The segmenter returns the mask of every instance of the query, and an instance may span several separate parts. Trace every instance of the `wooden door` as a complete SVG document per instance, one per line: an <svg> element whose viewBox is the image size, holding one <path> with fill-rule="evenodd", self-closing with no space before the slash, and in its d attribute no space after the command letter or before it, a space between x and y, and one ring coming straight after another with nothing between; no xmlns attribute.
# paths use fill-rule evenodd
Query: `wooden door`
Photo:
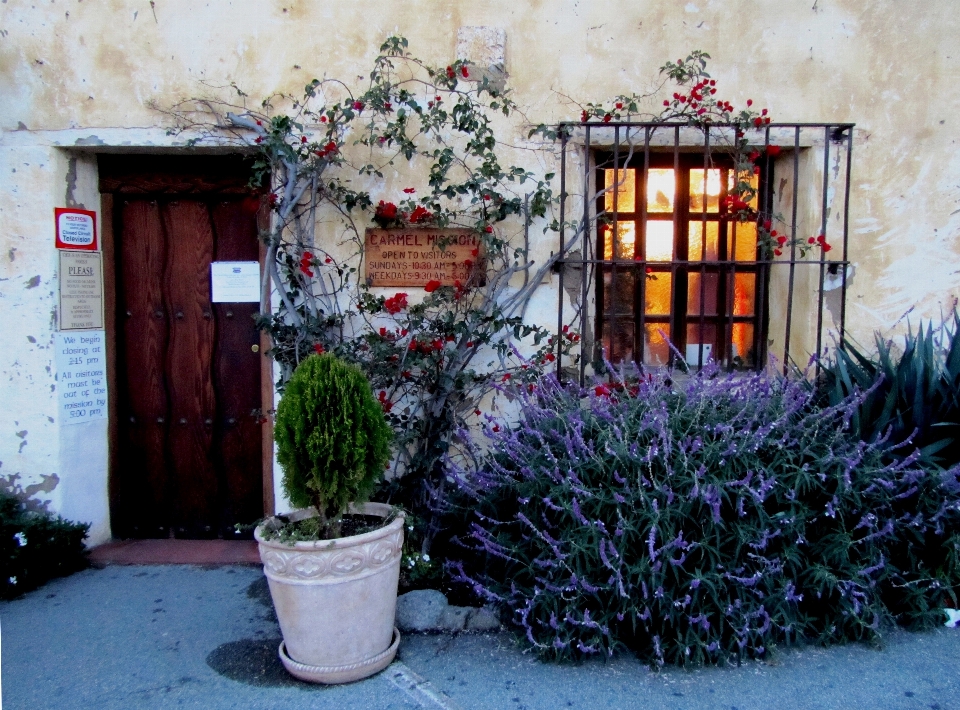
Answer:
<svg viewBox="0 0 960 710"><path fill-rule="evenodd" d="M259 333L254 320L259 308L257 303L210 303L210 261L258 261L257 216L258 201L242 191L214 190L216 180L201 190L184 186L184 181L158 179L155 171L139 176L127 174L114 196L113 232L115 245L118 418L112 509L116 537L237 537L233 526L252 522L263 515Z"/></svg>

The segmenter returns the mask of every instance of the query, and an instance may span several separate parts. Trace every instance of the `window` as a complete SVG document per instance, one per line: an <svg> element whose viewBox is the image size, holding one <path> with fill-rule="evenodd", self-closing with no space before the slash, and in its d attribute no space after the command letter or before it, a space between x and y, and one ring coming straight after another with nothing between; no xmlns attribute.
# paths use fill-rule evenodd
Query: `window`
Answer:
<svg viewBox="0 0 960 710"><path fill-rule="evenodd" d="M672 359L668 339L693 368L713 359L732 367L752 367L763 358L763 325L759 301L766 272L759 261L756 222L739 222L726 212L725 197L734 177L731 162L719 151L708 156L706 167L703 153L645 153L615 165L613 153L596 153L597 207L596 340L611 362L633 361L650 366L665 365ZM761 188L761 176L753 176L754 188ZM755 210L761 194L750 204Z"/></svg>

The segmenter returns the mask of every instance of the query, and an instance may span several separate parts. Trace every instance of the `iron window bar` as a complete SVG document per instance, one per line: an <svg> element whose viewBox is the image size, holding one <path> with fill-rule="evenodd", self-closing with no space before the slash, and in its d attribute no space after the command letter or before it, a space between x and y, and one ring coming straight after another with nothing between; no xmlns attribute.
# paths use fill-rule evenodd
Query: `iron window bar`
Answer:
<svg viewBox="0 0 960 710"><path fill-rule="evenodd" d="M724 157L732 152L721 144L724 136L735 136L737 125L716 123L697 127L685 122L620 122L608 124L592 120L584 123L561 123L556 126L561 141L559 254L558 337L565 325L578 325L582 335L578 378L583 382L588 361L593 359L586 336L590 330L591 307L588 299L590 281L596 279L596 331L590 349L595 352L604 341L603 328L609 326L608 342L613 350L621 319L616 288L618 274L632 272L635 282L632 311L623 311L632 318L634 337L633 358L642 369L645 355L647 268L670 274L669 338L673 341L686 341L686 330L680 336L677 323L689 328L691 314L696 316L698 344L696 368L704 366L706 325L723 334L718 346L727 365L733 365L732 331L735 323L753 321L753 368L762 370L768 358L768 338L771 329L770 276L787 268L783 329L782 366L785 373L794 364L791 354L798 267L817 265L815 352L822 352L826 275L839 275L840 301L838 331L841 348L845 334L849 255L849 217L854 123L772 123L747 133L756 137L749 144L767 156L771 145L789 151L792 173L789 223L784 218L790 241L789 258L766 258L758 246L756 259L736 259L739 222L718 206L714 217L708 220L708 175L716 166L711 156ZM649 218L647 185L653 156L660 158L672 154L675 185L681 170L681 155L700 152L703 156L700 225L700 259L689 259L689 227L696 217L688 207L681 213L675 194L672 210L675 236L672 260L649 260L647 252ZM833 198L842 193L843 211L840 221L841 259L828 259L819 244L811 247L820 258L800 258L798 240L803 238L799 225L802 151L813 148L823 151L818 228L826 243ZM580 237L580 255L565 259L570 175L567 164L572 148L581 154L583 211L576 229ZM629 169L637 170L642 149L642 171L637 182L634 224L634 259L620 255L620 184ZM774 197L781 200L786 173L774 156L763 158L767 171L759 182L756 204L759 218L774 218ZM695 314L676 312L678 275L699 274L699 307ZM571 324L564 323L564 278L567 264L579 266L579 304ZM736 316L734 301L738 270L754 274L752 317ZM591 176L601 170L594 160L599 150L612 155L613 184L591 188ZM590 250L605 248L594 230L608 211L613 216L609 226L611 259ZM706 274L717 274L716 313L706 314ZM708 259L708 222L730 227L726 233L717 226L717 258ZM603 299L604 267L609 268L611 287L609 317ZM672 145L651 144L656 133L673 135ZM845 152L842 190L833 189L839 179L839 152ZM556 358L557 375L563 377L563 354L558 342ZM681 141L682 131L702 135L702 142ZM601 207L605 192L612 191L612 212ZM681 220L686 225L687 237L683 244L676 236ZM836 144L837 164L831 172L831 144ZM822 137L802 142L808 131L822 132ZM775 172L782 179L779 185L772 184ZM595 135L609 136L612 131L612 140L595 139ZM720 259L721 251L727 251L733 258ZM690 194L689 167L685 185ZM661 315L656 322L666 322Z"/></svg>

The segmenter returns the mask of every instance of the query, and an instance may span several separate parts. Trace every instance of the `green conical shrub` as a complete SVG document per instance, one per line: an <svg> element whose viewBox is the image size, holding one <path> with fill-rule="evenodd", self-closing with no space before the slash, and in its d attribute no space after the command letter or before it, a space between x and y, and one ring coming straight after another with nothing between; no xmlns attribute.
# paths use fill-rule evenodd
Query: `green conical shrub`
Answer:
<svg viewBox="0 0 960 710"><path fill-rule="evenodd" d="M374 397L367 379L359 369L329 354L312 355L300 363L287 384L276 413L275 437L278 447L278 459L283 469L283 487L291 503L298 507L316 506L323 523L337 521L351 502L365 501L382 476L389 457L392 432L385 420L381 406Z"/></svg>

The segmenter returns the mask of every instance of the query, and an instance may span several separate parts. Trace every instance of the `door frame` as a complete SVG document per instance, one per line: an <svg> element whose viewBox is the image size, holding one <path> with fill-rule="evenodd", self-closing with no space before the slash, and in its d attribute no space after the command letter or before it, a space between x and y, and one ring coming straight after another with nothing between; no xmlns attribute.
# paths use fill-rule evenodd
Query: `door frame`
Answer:
<svg viewBox="0 0 960 710"><path fill-rule="evenodd" d="M106 341L106 370L108 397L108 501L111 514L111 535L117 518L116 509L121 504L119 492L119 413L117 319L116 238L114 231L114 218L117 193L110 191L104 192L100 183L100 232L103 273L104 326ZM259 338L261 390L260 394L261 408L267 421L261 425L261 449L262 497L264 516L270 516L275 513L273 417L275 399L273 362L266 354L271 348L270 336L261 330ZM257 227L261 232L271 229L272 213L266 199L261 197L261 207L257 216ZM262 241L259 245L260 269L264 268L266 248ZM128 153L123 156L132 159L157 155L154 153ZM171 154L170 157L198 157L196 153ZM208 157L218 157L225 154L217 153Z"/></svg>

